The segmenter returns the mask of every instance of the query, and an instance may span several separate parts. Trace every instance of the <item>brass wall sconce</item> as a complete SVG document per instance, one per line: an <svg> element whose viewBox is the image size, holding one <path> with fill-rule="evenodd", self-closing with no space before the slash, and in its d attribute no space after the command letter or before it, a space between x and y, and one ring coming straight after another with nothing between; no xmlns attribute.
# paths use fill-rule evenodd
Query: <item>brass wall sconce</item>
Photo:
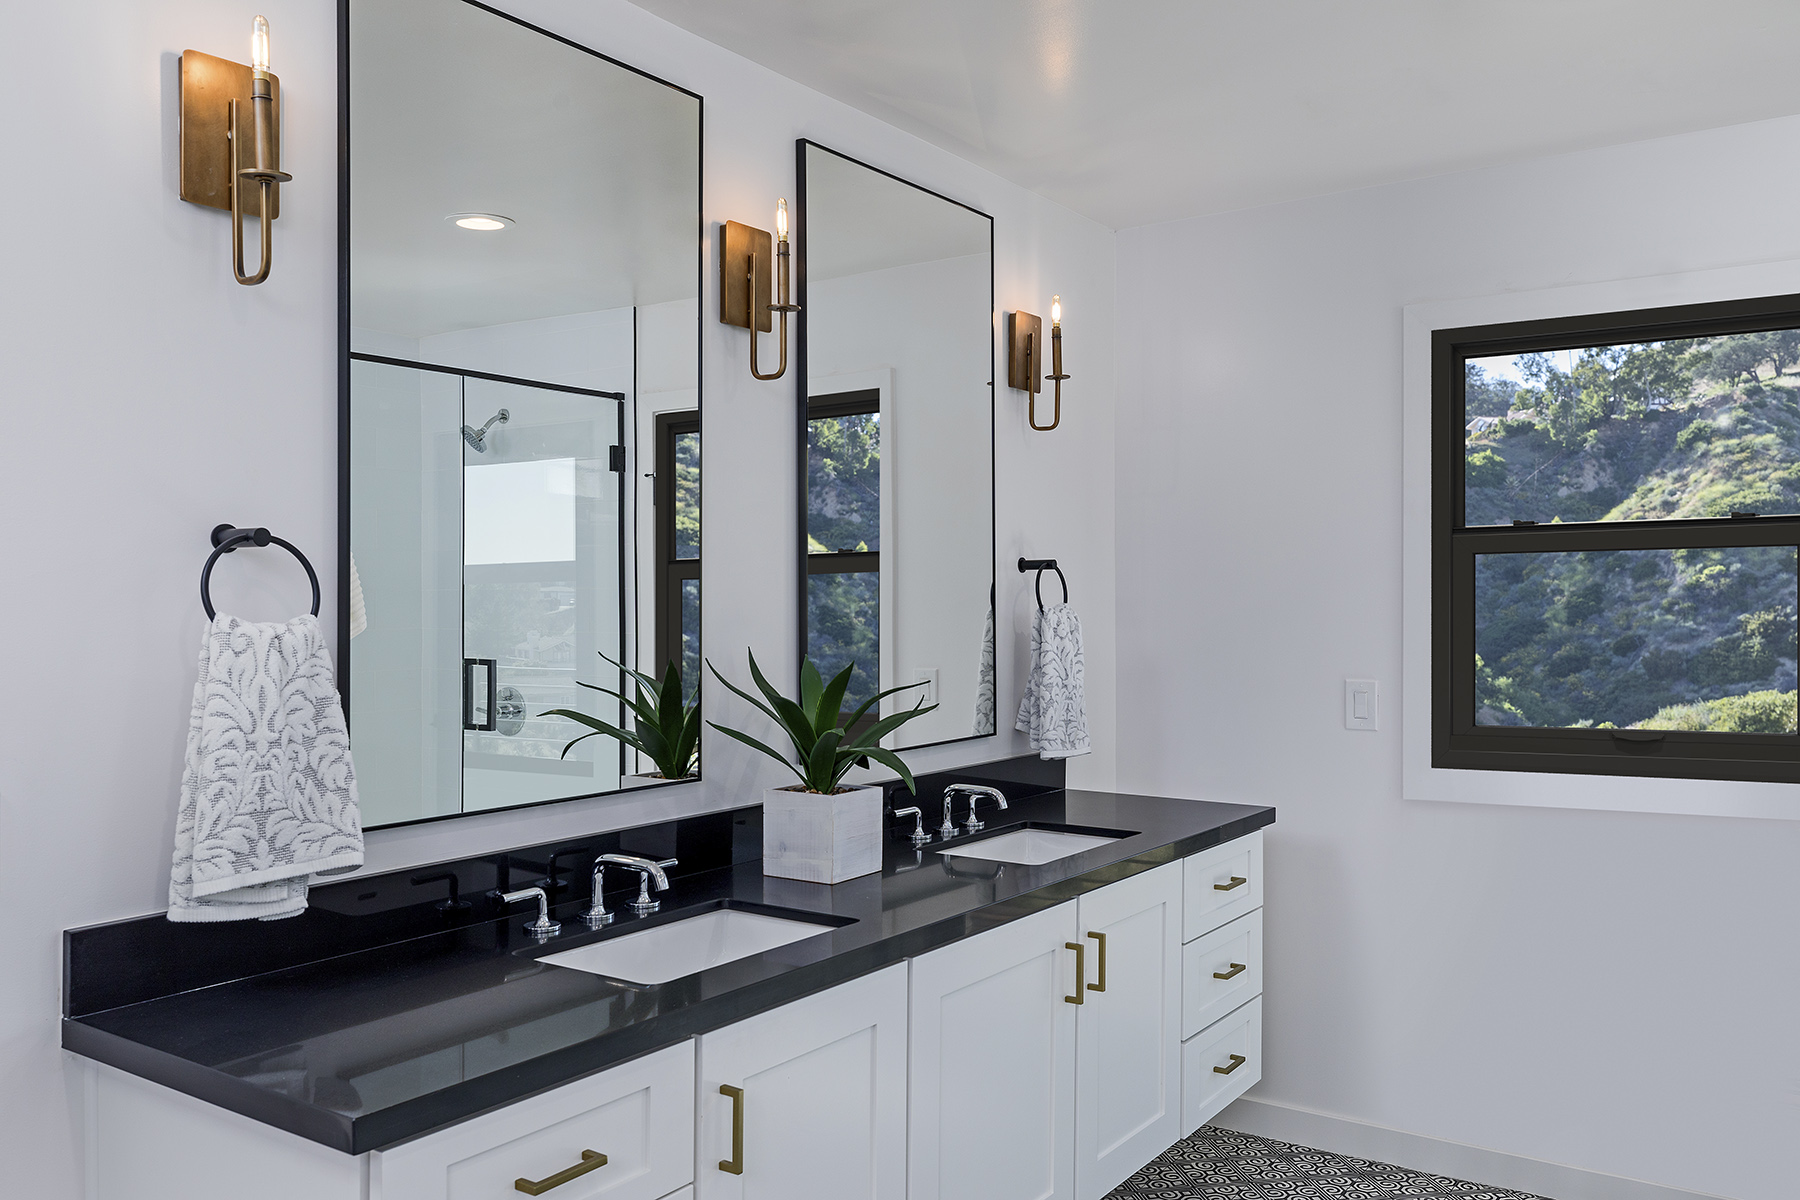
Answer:
<svg viewBox="0 0 1800 1200"><path fill-rule="evenodd" d="M800 311L800 306L790 303L790 265L786 200L779 200L776 217L777 235L773 243L768 232L733 221L725 221L721 243L720 282L720 322L751 330L751 369L754 379L767 381L781 378L786 371L788 358L788 314ZM779 314L779 365L773 373L760 372L758 355L758 334L774 329L772 314ZM771 259L775 265L777 302L769 303Z"/></svg>
<svg viewBox="0 0 1800 1200"><path fill-rule="evenodd" d="M1026 312L1014 312L1008 315L1008 386L1014 389L1026 391L1028 395L1028 422L1032 430L1043 432L1056 429L1060 423L1061 383L1071 377L1063 371L1060 320L1061 313L1060 297L1053 295L1051 340L1052 352L1052 374L1042 376L1042 319ZM1051 423L1040 425L1035 419L1035 400L1045 377L1054 383L1054 408Z"/></svg>
<svg viewBox="0 0 1800 1200"><path fill-rule="evenodd" d="M259 14L253 22L251 64L247 66L188 49L181 55L180 194L183 200L231 212L234 275L240 284L257 285L268 279L272 254L272 222L279 214L279 184L293 177L279 169L279 79L269 72L269 26ZM246 213L259 220L261 256L259 269L253 275L245 272L242 222ZM244 137L239 114L247 107L250 113L250 136Z"/></svg>

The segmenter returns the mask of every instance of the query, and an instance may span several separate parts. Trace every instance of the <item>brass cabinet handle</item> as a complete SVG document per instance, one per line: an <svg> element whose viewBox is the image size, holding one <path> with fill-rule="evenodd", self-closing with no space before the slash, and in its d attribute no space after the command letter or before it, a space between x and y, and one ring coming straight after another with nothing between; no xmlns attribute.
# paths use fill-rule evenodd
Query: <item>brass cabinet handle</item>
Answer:
<svg viewBox="0 0 1800 1200"><path fill-rule="evenodd" d="M1247 1060L1244 1056L1236 1054L1229 1055L1230 1065L1225 1067L1215 1066L1213 1072L1223 1075L1228 1075L1243 1065Z"/></svg>
<svg viewBox="0 0 1800 1200"><path fill-rule="evenodd" d="M1076 986L1074 995L1064 996L1065 1002L1077 1005L1084 1005L1085 975L1084 956L1085 948L1082 943L1072 942L1066 942L1064 947L1074 951L1076 958L1075 966Z"/></svg>
<svg viewBox="0 0 1800 1200"><path fill-rule="evenodd" d="M1106 933L1090 932L1085 936L1096 941L1098 945L1097 982L1088 985L1090 990L1102 993L1106 991L1106 968L1107 962Z"/></svg>
<svg viewBox="0 0 1800 1200"><path fill-rule="evenodd" d="M514 1186L517 1191L534 1196L541 1195L607 1164L608 1158L605 1154L586 1149L581 1152L582 1162L535 1182L522 1177L517 1179Z"/></svg>
<svg viewBox="0 0 1800 1200"><path fill-rule="evenodd" d="M720 1094L731 1099L733 1106L732 1141L732 1154L730 1159L718 1162L719 1170L736 1175L743 1175L744 1119L744 1094L743 1089L722 1083L719 1088Z"/></svg>
<svg viewBox="0 0 1800 1200"><path fill-rule="evenodd" d="M1247 878L1232 876L1229 883L1213 885L1215 890L1224 891L1229 891L1244 885L1248 882Z"/></svg>
<svg viewBox="0 0 1800 1200"><path fill-rule="evenodd" d="M1247 969L1247 964L1233 962L1229 964L1230 970L1223 972L1213 972L1213 978L1221 980L1227 980L1232 978Z"/></svg>

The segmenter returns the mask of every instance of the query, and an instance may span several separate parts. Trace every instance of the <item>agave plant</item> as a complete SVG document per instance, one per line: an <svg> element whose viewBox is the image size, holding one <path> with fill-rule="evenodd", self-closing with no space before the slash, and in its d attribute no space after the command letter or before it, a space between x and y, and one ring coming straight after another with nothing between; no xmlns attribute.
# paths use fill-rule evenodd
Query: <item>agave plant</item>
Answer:
<svg viewBox="0 0 1800 1200"><path fill-rule="evenodd" d="M625 672L636 683L635 699L598 685L577 682L582 686L620 699L633 714L633 730L626 730L582 712L559 708L540 715L564 717L589 727L593 731L571 740L563 749L562 758L578 743L592 736L608 735L635 749L651 760L660 775L667 779L681 779L690 774L697 760L699 727L698 702L684 703L681 675L677 661L671 659L660 682L651 676L624 666L601 653L603 660Z"/></svg>
<svg viewBox="0 0 1800 1200"><path fill-rule="evenodd" d="M751 675L767 704L727 681L708 660L708 666L723 685L773 719L789 737L794 752L791 758L755 738L710 721L712 727L778 761L798 776L806 792L828 794L838 791L841 780L853 766L868 766L871 759L897 772L910 791L917 791L911 771L897 755L878 744L881 738L911 720L934 710L936 706L920 704L876 721L856 733L849 732L882 698L923 683L908 684L880 692L863 703L847 720L842 720L842 703L855 667L852 663L826 683L814 663L807 659L801 667L799 701L785 697L766 680L751 652L749 659Z"/></svg>

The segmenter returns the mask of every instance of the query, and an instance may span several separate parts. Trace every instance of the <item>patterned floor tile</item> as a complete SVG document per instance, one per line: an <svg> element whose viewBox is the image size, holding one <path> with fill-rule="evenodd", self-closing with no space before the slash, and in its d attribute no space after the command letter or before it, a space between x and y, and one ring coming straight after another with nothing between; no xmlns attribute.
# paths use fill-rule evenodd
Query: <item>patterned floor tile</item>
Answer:
<svg viewBox="0 0 1800 1200"><path fill-rule="evenodd" d="M1206 1126L1169 1149L1111 1193L1107 1200L1442 1200L1542 1200L1524 1193L1423 1173L1215 1127Z"/></svg>

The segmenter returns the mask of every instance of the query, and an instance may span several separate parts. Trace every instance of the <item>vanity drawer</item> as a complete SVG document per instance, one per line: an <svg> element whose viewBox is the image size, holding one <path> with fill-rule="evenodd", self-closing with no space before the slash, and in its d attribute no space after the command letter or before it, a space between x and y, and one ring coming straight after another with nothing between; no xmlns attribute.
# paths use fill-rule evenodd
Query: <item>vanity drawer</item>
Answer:
<svg viewBox="0 0 1800 1200"><path fill-rule="evenodd" d="M1261 1078L1261 1000L1259 996L1182 1044L1182 1127L1185 1136L1211 1119Z"/></svg>
<svg viewBox="0 0 1800 1200"><path fill-rule="evenodd" d="M1188 943L1182 949L1183 982L1181 1036L1187 1039L1263 992L1263 936L1262 913L1260 908Z"/></svg>
<svg viewBox="0 0 1800 1200"><path fill-rule="evenodd" d="M1199 853L1184 860L1184 904L1183 941L1189 941L1262 906L1262 874L1263 842L1261 830L1249 835Z"/></svg>
<svg viewBox="0 0 1800 1200"><path fill-rule="evenodd" d="M585 1150L606 1155L606 1164L567 1180L546 1193L560 1200L659 1200L693 1181L695 1051L691 1040L373 1155L371 1200L515 1200L525 1194L514 1187L519 1178L540 1182L583 1162Z"/></svg>

